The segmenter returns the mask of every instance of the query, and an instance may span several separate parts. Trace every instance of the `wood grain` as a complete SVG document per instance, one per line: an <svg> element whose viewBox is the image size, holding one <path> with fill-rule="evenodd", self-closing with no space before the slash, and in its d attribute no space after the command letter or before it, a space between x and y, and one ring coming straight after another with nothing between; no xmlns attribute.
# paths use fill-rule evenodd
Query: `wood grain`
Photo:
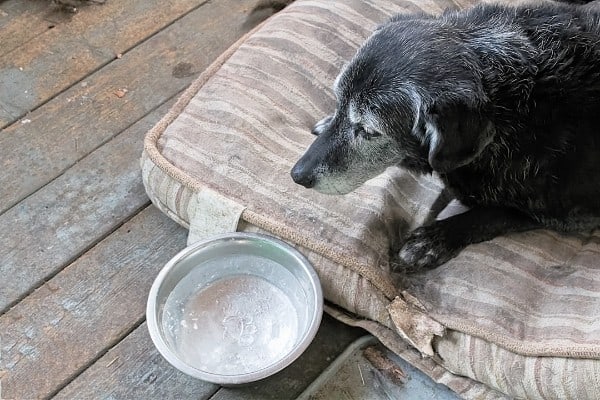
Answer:
<svg viewBox="0 0 600 400"><path fill-rule="evenodd" d="M0 30L0 42L4 51L0 52L0 82L4 80L10 86L10 92L0 96L0 128L4 127L45 102L95 70L115 59L117 55L125 53L140 42L153 35L177 19L206 2L206 0L156 0L134 1L107 1L103 4L93 4L80 8L76 14L60 11L50 0L42 1L19 1L20 5L7 4L7 9L13 14L9 24ZM7 43L1 42L6 35ZM23 25L30 28L24 30Z"/></svg>
<svg viewBox="0 0 600 400"><path fill-rule="evenodd" d="M138 328L56 395L55 400L82 399L140 399L151 400L174 399L205 399L209 397L213 400L222 399L272 399L281 400L294 399L351 343L366 332L362 330L345 326L325 314L323 321L315 338L304 354L290 366L276 375L256 383L244 386L221 389L217 392L218 387L186 376L178 371L164 360L153 346L145 323Z"/></svg>
<svg viewBox="0 0 600 400"><path fill-rule="evenodd" d="M188 399L203 400L207 399L217 391L220 386L195 379L182 373L168 364L158 352L152 343L147 330L147 325L143 323L129 335L55 396L53 400L93 400L139 399L150 400L177 400Z"/></svg>
<svg viewBox="0 0 600 400"><path fill-rule="evenodd" d="M53 29L55 22L51 21L51 15L54 11L50 1L44 0L29 1L17 0L9 0L0 3L0 50L0 55L6 55L50 29Z"/></svg>
<svg viewBox="0 0 600 400"><path fill-rule="evenodd" d="M296 399L308 385L316 379L334 359L344 351L352 342L365 334L365 330L347 327L331 317L324 315L320 328L314 340L309 347L298 360L279 373L255 384L237 388L221 388L210 400L286 400Z"/></svg>
<svg viewBox="0 0 600 400"><path fill-rule="evenodd" d="M139 169L139 160L144 135L166 112L174 101L169 101L106 144L92 153L54 180L0 216L0 252L2 259L0 266L0 274L3 278L0 294L0 313L99 241L111 232L149 202L143 186Z"/></svg>
<svg viewBox="0 0 600 400"><path fill-rule="evenodd" d="M83 157L112 138L188 85L194 77L242 34L246 28L242 28L249 1L224 0L207 3L134 48L120 59L114 61L28 115L26 119L16 122L0 133L0 147L3 153L0 163L3 172L0 176L0 212L5 211L59 175Z"/></svg>
<svg viewBox="0 0 600 400"><path fill-rule="evenodd" d="M186 231L154 208L150 206L22 301L0 317L1 346L3 367L0 377L2 381L3 397L9 399L32 399L48 396L58 390L116 343L143 319L147 294L154 278L162 266L181 249L185 247Z"/></svg>

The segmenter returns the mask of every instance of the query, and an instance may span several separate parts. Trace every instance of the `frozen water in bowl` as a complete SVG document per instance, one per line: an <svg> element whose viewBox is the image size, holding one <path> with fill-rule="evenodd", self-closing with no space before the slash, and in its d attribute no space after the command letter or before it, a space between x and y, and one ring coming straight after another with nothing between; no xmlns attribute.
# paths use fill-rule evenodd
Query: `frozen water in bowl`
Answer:
<svg viewBox="0 0 600 400"><path fill-rule="evenodd" d="M323 299L318 277L306 259L299 252L283 242L265 235L236 233L218 237L190 247L176 256L164 267L151 288L147 306L148 328L153 341L160 352L170 363L185 373L207 381L222 384L237 384L251 382L273 374L288 365L304 351L316 333L321 319Z"/></svg>
<svg viewBox="0 0 600 400"><path fill-rule="evenodd" d="M175 287L167 299L163 313L163 328L171 345L183 361L203 371L227 375L245 374L265 368L281 359L292 350L302 333L298 328L307 325L307 308L301 304L306 302L305 294L295 285L289 285L297 278L271 260L255 256L233 255L226 260L210 260L200 269L195 269ZM195 282L205 282L202 275L206 275L205 269L215 271L223 270L223 263L228 263L231 274L224 276L213 276L214 280L199 285Z"/></svg>

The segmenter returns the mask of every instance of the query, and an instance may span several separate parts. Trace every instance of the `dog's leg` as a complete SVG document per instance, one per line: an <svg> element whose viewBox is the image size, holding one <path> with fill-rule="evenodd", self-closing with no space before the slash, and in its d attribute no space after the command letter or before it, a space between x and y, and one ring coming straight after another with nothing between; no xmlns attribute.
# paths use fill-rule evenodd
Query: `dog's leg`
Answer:
<svg viewBox="0 0 600 400"><path fill-rule="evenodd" d="M431 205L429 213L425 219L424 224L427 225L433 222L440 213L441 211L445 209L452 200L454 198L450 192L447 188L443 188L442 190L432 205Z"/></svg>
<svg viewBox="0 0 600 400"><path fill-rule="evenodd" d="M475 207L461 214L455 215L443 220L436 221L429 225L418 228L409 233L398 255L400 264L408 270L433 268L449 260L467 245L488 240L502 234L540 228L541 224L530 217L514 209L495 207Z"/></svg>

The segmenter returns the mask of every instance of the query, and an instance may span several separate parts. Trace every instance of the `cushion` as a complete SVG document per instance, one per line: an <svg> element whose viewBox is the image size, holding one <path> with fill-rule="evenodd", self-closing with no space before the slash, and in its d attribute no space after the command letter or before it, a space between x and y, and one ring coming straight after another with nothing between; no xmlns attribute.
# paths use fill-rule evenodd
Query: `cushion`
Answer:
<svg viewBox="0 0 600 400"><path fill-rule="evenodd" d="M297 0L232 46L192 84L170 111L147 135L141 160L145 188L156 207L190 230L189 243L226 231L256 231L274 235L294 245L308 257L319 274L330 314L343 321L369 330L397 354L466 398L597 398L600 383L600 232L567 236L543 230L512 234L466 248L460 255L439 268L404 281L390 272L390 248L398 248L405 232L425 222L443 187L437 176L417 176L398 168L391 168L352 193L334 197L305 189L292 182L289 171L314 138L309 131L314 123L333 110L335 104L331 86L339 70L379 23L399 12L441 13L444 9L471 6L471 0Z"/></svg>

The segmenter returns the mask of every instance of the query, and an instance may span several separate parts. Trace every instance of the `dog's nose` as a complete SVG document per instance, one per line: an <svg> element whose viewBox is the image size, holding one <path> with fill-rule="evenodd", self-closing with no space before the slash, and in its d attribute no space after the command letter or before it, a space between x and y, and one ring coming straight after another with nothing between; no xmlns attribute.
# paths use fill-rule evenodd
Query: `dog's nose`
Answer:
<svg viewBox="0 0 600 400"><path fill-rule="evenodd" d="M294 182L303 186L307 188L312 188L315 184L315 176L309 171L308 173L302 164L298 163L293 168L291 171L291 175Z"/></svg>

